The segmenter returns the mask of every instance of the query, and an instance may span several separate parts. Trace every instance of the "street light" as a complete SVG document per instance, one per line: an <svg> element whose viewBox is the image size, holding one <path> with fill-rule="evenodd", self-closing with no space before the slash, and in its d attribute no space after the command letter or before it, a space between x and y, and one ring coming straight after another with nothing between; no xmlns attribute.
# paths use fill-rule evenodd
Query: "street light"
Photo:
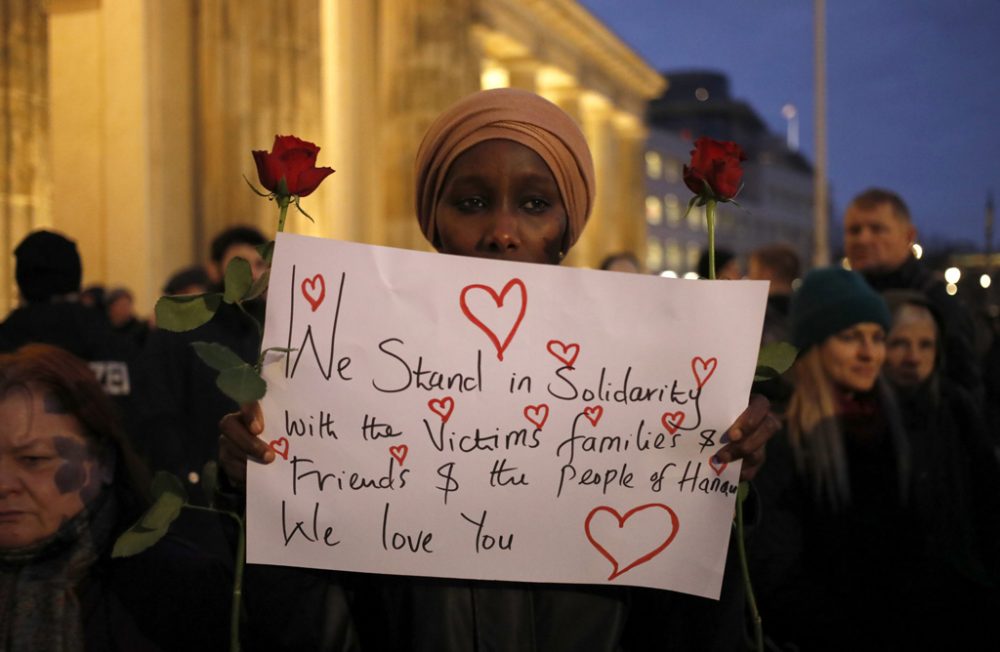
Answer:
<svg viewBox="0 0 1000 652"><path fill-rule="evenodd" d="M797 112L796 107L792 104L788 103L782 107L781 112L787 123L786 128L786 142L789 149L793 151L797 151L799 146L799 130Z"/></svg>
<svg viewBox="0 0 1000 652"><path fill-rule="evenodd" d="M983 289L989 288L991 284L991 278L989 274L983 273L980 277L980 284Z"/></svg>
<svg viewBox="0 0 1000 652"><path fill-rule="evenodd" d="M944 277L947 283L953 285L958 283L961 277L961 271L956 267L948 267L944 273Z"/></svg>

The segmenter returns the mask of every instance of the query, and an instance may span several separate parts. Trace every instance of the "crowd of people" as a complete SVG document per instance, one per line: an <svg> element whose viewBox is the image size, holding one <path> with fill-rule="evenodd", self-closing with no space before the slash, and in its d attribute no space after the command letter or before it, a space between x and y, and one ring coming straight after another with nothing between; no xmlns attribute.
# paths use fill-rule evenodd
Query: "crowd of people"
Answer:
<svg viewBox="0 0 1000 652"><path fill-rule="evenodd" d="M893 193L875 188L856 197L845 214L845 250L851 267L802 270L794 249L779 243L750 253L746 277L771 283L761 343L789 341L800 351L793 368L778 382L757 388L717 454L721 462L742 461L741 479L752 481L747 503L749 566L770 647L785 650L883 650L963 647L1000 604L1000 459L996 423L988 407L999 400L969 313L910 252L915 233L906 205ZM191 341L221 342L249 362L256 360L260 333L236 307L225 303L208 323L188 333L166 332L136 317L128 288L81 288L82 263L73 241L58 233L37 230L14 250L21 303L0 325L0 640L8 650L219 650L228 647L234 534L209 513L180 518L162 541L134 557L110 558L112 542L148 508L149 469L168 471L187 483L192 502L205 505L200 477L207 462L217 461L223 471L219 491L237 505L244 489L247 459L270 464L275 456L260 437L265 427L259 404L237 406L216 387L214 373L195 356ZM286 567L252 566L245 570L241 626L243 647L252 650L747 650L747 602L733 530L720 600L622 586L573 586L357 574ZM558 265L585 229L595 193L593 163L583 135L570 117L555 105L527 91L501 89L476 93L450 107L430 126L417 155L416 223L436 251L462 256ZM166 294L196 293L217 288L231 258L247 259L256 279L265 269L258 249L267 239L256 229L239 225L220 233L212 242L208 265L181 269L163 287ZM643 273L635 256L618 254L606 258L601 269ZM719 278L741 278L739 257L719 251ZM242 307L262 316L264 298Z"/></svg>

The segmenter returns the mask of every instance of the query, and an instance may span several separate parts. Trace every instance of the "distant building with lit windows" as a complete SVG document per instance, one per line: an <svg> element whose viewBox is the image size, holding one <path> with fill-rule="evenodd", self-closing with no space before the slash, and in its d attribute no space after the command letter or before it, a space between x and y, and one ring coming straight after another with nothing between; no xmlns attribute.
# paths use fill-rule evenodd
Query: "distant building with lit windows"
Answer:
<svg viewBox="0 0 1000 652"><path fill-rule="evenodd" d="M748 160L744 164L744 187L737 198L740 207L725 203L719 207L715 246L731 250L741 258L745 271L747 253L760 246L781 241L795 246L804 264L811 260L813 199L812 166L801 154L789 148L781 136L771 133L754 109L744 102L731 99L725 75L709 72L663 73L668 81L668 91L650 103L647 112L649 131L645 156L646 187L645 214L647 225L646 267L653 272L669 270L681 275L695 271L701 251L707 246L707 226L703 208L695 207L685 215L692 194L682 180L683 166L689 162L694 140L702 135L736 142L747 152Z"/></svg>

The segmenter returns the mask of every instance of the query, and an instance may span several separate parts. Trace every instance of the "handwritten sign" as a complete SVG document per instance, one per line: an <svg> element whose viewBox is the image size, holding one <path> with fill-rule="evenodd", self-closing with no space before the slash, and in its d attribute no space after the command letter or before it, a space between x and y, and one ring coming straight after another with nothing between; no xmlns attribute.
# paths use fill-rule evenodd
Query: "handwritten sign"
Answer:
<svg viewBox="0 0 1000 652"><path fill-rule="evenodd" d="M290 350L269 352L265 369L269 390L263 402L267 441L278 457L271 465L250 464L247 506L249 562L393 574L540 582L639 585L718 598L740 468L713 460L723 434L746 406L755 365L767 288L760 282L703 282L446 256L278 234L269 292L264 346Z"/></svg>

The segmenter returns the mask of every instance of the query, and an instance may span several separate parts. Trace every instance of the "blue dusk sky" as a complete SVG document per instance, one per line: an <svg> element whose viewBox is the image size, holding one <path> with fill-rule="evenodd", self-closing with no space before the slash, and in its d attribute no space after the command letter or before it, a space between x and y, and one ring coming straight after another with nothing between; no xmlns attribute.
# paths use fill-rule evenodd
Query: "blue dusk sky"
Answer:
<svg viewBox="0 0 1000 652"><path fill-rule="evenodd" d="M908 204L923 242L964 241L979 250L983 247L986 196L990 190L1000 199L1000 0L826 0L828 177L834 202L833 219L839 222L850 198L868 186L879 185L899 192ZM750 103L775 133L785 134L787 123L780 110L788 103L798 108L800 149L814 161L813 2L806 0L580 0L582 4L657 70L710 69L728 74L732 96ZM993 249L1000 243L999 224Z"/></svg>

